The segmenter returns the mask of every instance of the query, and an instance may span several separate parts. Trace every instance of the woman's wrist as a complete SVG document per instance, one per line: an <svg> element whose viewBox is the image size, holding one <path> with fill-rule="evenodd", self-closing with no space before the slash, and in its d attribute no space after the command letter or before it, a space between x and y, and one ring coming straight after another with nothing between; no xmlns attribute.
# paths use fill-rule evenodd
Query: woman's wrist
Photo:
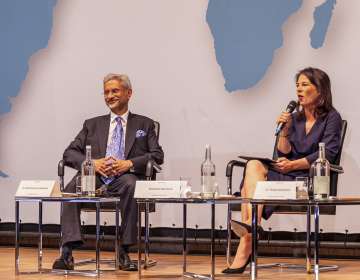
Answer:
<svg viewBox="0 0 360 280"><path fill-rule="evenodd" d="M291 162L290 160L291 171L298 169L297 168L297 164L296 160L292 160Z"/></svg>
<svg viewBox="0 0 360 280"><path fill-rule="evenodd" d="M280 137L288 137L289 135L289 130L287 126L286 126L281 130L280 135Z"/></svg>
<svg viewBox="0 0 360 280"><path fill-rule="evenodd" d="M291 169L294 170L305 170L309 168L310 168L309 164L306 158L304 158L306 157L294 160L291 161Z"/></svg>
<svg viewBox="0 0 360 280"><path fill-rule="evenodd" d="M285 130L281 131L280 136L281 137L285 137L285 138L289 136L289 135L288 131L283 131Z"/></svg>

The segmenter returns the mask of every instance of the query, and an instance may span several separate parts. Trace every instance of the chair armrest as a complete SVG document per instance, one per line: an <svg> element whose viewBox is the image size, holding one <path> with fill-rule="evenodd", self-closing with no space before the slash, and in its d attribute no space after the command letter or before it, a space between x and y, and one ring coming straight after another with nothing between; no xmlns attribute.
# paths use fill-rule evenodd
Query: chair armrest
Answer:
<svg viewBox="0 0 360 280"><path fill-rule="evenodd" d="M65 167L65 163L63 159L59 161L58 166L58 175L59 179L60 187L61 192L64 192L64 179Z"/></svg>
<svg viewBox="0 0 360 280"><path fill-rule="evenodd" d="M64 176L64 172L65 166L64 160L60 160L58 163L58 174L59 178L60 176Z"/></svg>
<svg viewBox="0 0 360 280"><path fill-rule="evenodd" d="M336 173L340 174L344 173L344 170L342 166L333 164L330 164L330 170Z"/></svg>
<svg viewBox="0 0 360 280"><path fill-rule="evenodd" d="M231 178L232 178L233 171L234 167L244 167L246 166L246 162L243 161L233 160L229 162L228 163L226 169L226 177Z"/></svg>
<svg viewBox="0 0 360 280"><path fill-rule="evenodd" d="M156 172L160 172L162 170L161 166L157 164L154 160L151 159L150 161L149 159L146 165L146 169L145 174L146 178L150 180Z"/></svg>
<svg viewBox="0 0 360 280"><path fill-rule="evenodd" d="M227 192L230 196L232 193L232 179L233 171L234 167L243 167L243 169L246 165L246 162L243 161L233 160L229 162L228 163L226 168L227 186Z"/></svg>

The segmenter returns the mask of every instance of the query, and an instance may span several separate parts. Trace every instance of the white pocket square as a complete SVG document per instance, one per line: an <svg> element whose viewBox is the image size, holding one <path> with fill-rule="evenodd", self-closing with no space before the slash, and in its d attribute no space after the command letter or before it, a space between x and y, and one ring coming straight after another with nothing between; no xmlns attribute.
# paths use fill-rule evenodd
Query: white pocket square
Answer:
<svg viewBox="0 0 360 280"><path fill-rule="evenodd" d="M146 136L146 132L142 130L137 130L136 133L136 138L138 138Z"/></svg>

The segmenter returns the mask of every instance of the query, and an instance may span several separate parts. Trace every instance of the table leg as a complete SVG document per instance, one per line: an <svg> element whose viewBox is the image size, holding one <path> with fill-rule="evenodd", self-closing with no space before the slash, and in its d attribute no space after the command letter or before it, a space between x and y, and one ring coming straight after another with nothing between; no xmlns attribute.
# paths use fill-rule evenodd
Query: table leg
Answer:
<svg viewBox="0 0 360 280"><path fill-rule="evenodd" d="M145 249L144 256L145 254L144 266L145 270L148 266L149 260L149 204L147 201L145 204L145 212L144 216L145 222Z"/></svg>
<svg viewBox="0 0 360 280"><path fill-rule="evenodd" d="M60 242L63 238L63 235L61 227L62 224L63 214L64 203L62 201L60 204ZM62 252L61 246L59 246L59 247L59 253L61 256Z"/></svg>
<svg viewBox="0 0 360 280"><path fill-rule="evenodd" d="M215 203L214 201L211 205L211 279L215 279L215 238L214 234L215 224Z"/></svg>
<svg viewBox="0 0 360 280"><path fill-rule="evenodd" d="M41 272L42 268L43 247L43 239L42 228L43 210L43 205L42 201L39 201L38 212L39 210L38 217L38 232L39 236L38 245L38 272Z"/></svg>
<svg viewBox="0 0 360 280"><path fill-rule="evenodd" d="M142 259L141 252L141 210L141 203L139 202L137 203L138 211L138 279L141 279L141 257Z"/></svg>
<svg viewBox="0 0 360 280"><path fill-rule="evenodd" d="M311 206L307 206L307 223L306 242L306 269L307 273L311 273Z"/></svg>
<svg viewBox="0 0 360 280"><path fill-rule="evenodd" d="M258 207L256 204L252 204L252 247L251 266L251 280L255 280L257 277L257 244L258 246L257 237L257 233Z"/></svg>
<svg viewBox="0 0 360 280"><path fill-rule="evenodd" d="M231 264L231 259L230 261L231 255L231 205L232 204L228 203L227 208L227 242L226 257L227 265L230 266Z"/></svg>
<svg viewBox="0 0 360 280"><path fill-rule="evenodd" d="M185 203L183 203L183 274L185 274L187 270L187 204Z"/></svg>
<svg viewBox="0 0 360 280"><path fill-rule="evenodd" d="M115 222L116 226L115 231L115 270L118 270L119 268L119 203L117 200L115 203L116 210L115 208Z"/></svg>
<svg viewBox="0 0 360 280"><path fill-rule="evenodd" d="M319 279L319 240L319 205L315 205L314 208L314 214L315 232L315 264L314 268L315 278L317 280Z"/></svg>
<svg viewBox="0 0 360 280"><path fill-rule="evenodd" d="M15 201L15 274L18 275L20 274L19 269L19 246L20 234L19 215L19 201Z"/></svg>
<svg viewBox="0 0 360 280"><path fill-rule="evenodd" d="M96 272L97 276L100 276L100 250L99 246L100 234L100 203L98 202L96 202Z"/></svg>

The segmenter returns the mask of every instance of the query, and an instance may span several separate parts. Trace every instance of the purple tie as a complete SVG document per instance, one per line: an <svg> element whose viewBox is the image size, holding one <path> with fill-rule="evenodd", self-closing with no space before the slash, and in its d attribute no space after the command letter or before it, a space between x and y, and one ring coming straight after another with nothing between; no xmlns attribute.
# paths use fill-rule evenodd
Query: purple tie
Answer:
<svg viewBox="0 0 360 280"><path fill-rule="evenodd" d="M106 152L106 157L110 157L111 156L117 159L118 160L124 159L124 148L123 129L121 119L119 116L115 118L116 123L117 123L115 128L113 132L111 140L107 147ZM116 177L102 177L103 182L106 184L110 184L115 178Z"/></svg>

